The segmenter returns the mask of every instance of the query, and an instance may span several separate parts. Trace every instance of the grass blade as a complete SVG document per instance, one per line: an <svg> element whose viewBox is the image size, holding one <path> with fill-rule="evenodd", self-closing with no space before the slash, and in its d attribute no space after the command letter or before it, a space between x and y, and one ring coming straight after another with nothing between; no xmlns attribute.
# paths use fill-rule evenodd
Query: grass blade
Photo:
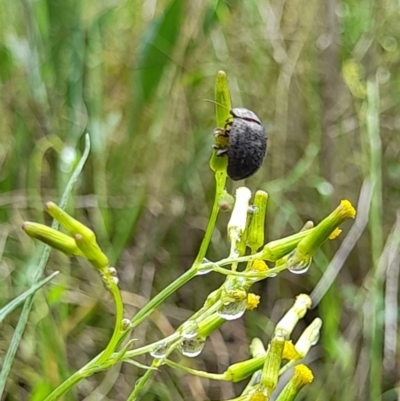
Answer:
<svg viewBox="0 0 400 401"><path fill-rule="evenodd" d="M19 306L23 302L30 296L34 294L41 288L54 278L55 276L59 274L59 271L56 271L46 278L34 285L23 293L18 296L2 308L0 310L0 323L2 323L5 317Z"/></svg>
<svg viewBox="0 0 400 401"><path fill-rule="evenodd" d="M25 301L21 315L16 328L9 348L5 357L2 369L0 375L0 400L2 397L6 382L18 347L27 323L33 303L34 294L31 294ZM70 195L75 184L79 176L88 157L90 149L90 139L89 134L86 134L85 139L85 148L81 158L70 178L67 184L59 204L60 208L65 209ZM34 279L34 285L38 283L42 275L48 259L51 247L45 246L43 250L37 270ZM53 221L52 228L57 229L59 225L56 221Z"/></svg>

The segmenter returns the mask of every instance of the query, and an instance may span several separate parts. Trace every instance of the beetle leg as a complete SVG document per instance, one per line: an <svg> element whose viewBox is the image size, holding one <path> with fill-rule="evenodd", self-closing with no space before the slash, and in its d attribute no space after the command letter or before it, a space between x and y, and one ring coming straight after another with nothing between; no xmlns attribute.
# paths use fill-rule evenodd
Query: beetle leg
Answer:
<svg viewBox="0 0 400 401"><path fill-rule="evenodd" d="M226 129L220 128L215 128L213 132L215 137L228 137L228 133Z"/></svg>
<svg viewBox="0 0 400 401"><path fill-rule="evenodd" d="M233 122L231 119L228 119L225 124L224 129L225 131L229 133L230 130L232 126Z"/></svg>
<svg viewBox="0 0 400 401"><path fill-rule="evenodd" d="M215 145L213 145L213 147L216 151L216 155L218 156L222 156L226 154L228 152L228 148L221 148Z"/></svg>

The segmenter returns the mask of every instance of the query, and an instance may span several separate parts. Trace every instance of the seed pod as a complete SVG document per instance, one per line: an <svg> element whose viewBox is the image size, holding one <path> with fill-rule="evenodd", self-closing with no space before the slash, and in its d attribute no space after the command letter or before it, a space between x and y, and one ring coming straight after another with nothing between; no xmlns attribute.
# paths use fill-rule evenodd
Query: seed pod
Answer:
<svg viewBox="0 0 400 401"><path fill-rule="evenodd" d="M228 163L227 172L229 177L233 180L238 180L246 178L255 173L260 167L264 159L267 149L267 136L259 118L254 112L244 108L233 108L230 113L234 119L226 123L224 130L215 131L217 134L228 137L228 145L226 149L219 149L217 154L223 156L225 153L228 157Z"/></svg>

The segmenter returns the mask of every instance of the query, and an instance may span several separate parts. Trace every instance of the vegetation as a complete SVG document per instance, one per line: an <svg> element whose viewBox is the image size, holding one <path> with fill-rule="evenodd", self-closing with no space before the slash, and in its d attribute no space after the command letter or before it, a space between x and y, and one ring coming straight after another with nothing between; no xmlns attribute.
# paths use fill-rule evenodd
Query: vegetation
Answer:
<svg viewBox="0 0 400 401"><path fill-rule="evenodd" d="M258 173L245 181L248 188L265 190L269 195L266 234L268 242L298 232L309 218L318 223L345 197L357 205L358 216L352 228L345 223L339 240L327 243L314 255L314 262L306 275L294 276L287 272L255 284L253 290L262 297L258 308L241 319L227 323L211 336L201 356L190 361L193 369L223 373L229 365L247 359L250 339L257 336L267 345L275 326L299 293L311 293L317 310L309 312L293 333L295 339L317 315L324 323L319 344L309 352L307 364L314 372L314 382L301 393L305 399L348 400L397 400L399 361L397 349L399 241L398 209L400 165L398 65L399 10L396 1L377 2L257 1L173 1L118 2L21 0L1 3L0 24L0 116L0 241L1 307L29 289L40 272L42 248L20 229L23 219L47 224L43 203L50 200L58 203L84 148L83 132L90 132L92 144L91 154L70 196L67 212L95 231L100 246L118 272L126 316L131 318L147 301L188 270L196 256L209 217L215 187L209 165L215 122L211 91L217 70L227 70L234 106L244 106L258 113L269 134L268 157ZM40 400L107 346L114 327L112 300L97 273L84 258L70 259L59 252L52 252L45 272L62 271L35 294L29 317L3 395L5 400ZM220 286L225 278L212 272L178 290L132 334L144 346L170 334L195 311L200 309L210 291ZM152 385L144 387L141 400L228 399L242 392L243 384L203 380L172 369L162 369L152 379ZM106 372L98 373L79 383L64 399L127 399L142 369L119 363ZM226 230L229 214L219 217L206 258L216 261L229 252ZM17 309L2 319L0 353L2 367L24 309ZM228 182L228 192L235 193L234 183ZM151 360L144 357L139 362L147 365Z"/></svg>

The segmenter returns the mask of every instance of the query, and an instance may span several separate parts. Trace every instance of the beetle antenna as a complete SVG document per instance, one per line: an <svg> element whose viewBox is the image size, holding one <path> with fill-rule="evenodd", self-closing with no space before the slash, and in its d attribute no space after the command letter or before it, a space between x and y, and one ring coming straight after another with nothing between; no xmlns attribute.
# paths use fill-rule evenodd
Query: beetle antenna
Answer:
<svg viewBox="0 0 400 401"><path fill-rule="evenodd" d="M203 99L204 101L212 103L220 106L226 109L227 111L228 109L228 108L222 104L213 100L209 99Z"/></svg>

